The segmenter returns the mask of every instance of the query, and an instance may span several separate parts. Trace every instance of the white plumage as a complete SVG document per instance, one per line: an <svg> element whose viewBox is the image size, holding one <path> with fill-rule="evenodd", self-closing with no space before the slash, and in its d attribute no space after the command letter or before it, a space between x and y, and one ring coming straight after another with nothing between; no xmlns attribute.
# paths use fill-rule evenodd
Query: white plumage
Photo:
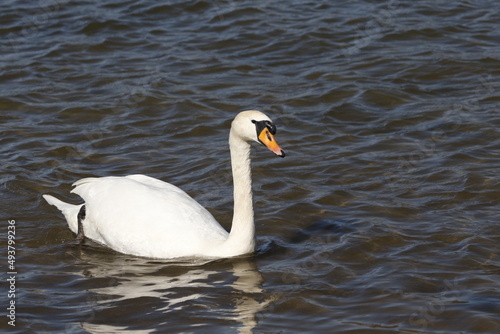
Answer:
<svg viewBox="0 0 500 334"><path fill-rule="evenodd" d="M267 116L258 111L251 110L239 113L232 124L229 138L234 187L234 212L231 233L226 232L208 211L178 187L146 175L132 175L121 177L86 178L73 183L75 187L72 192L83 198L84 204L74 205L63 202L50 195L42 195L48 203L57 207L64 215L72 232L78 233L78 213L85 204L86 215L82 222L83 232L86 237L122 253L155 258L200 257L230 257L252 252L254 248L254 228L250 168L249 141L257 141L262 143L279 156L285 155L274 139L275 127Z"/></svg>

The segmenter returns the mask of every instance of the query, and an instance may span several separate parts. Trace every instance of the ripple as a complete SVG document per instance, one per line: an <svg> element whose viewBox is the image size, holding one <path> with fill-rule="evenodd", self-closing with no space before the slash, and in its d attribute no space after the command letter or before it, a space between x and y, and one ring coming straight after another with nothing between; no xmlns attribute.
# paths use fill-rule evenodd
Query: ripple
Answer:
<svg viewBox="0 0 500 334"><path fill-rule="evenodd" d="M145 0L98 3L60 1L48 4L6 2L0 5L0 27L5 49L2 78L0 155L3 166L0 208L6 218L17 221L19 256L19 324L24 331L66 331L113 332L132 331L219 332L224 331L255 332L498 332L498 254L499 142L497 16L489 1L424 2L322 1L261 2L203 1L160 3ZM86 176L143 173L180 185L229 228L232 216L232 192L227 135L234 114L243 109L261 109L274 119L278 129L277 139L288 154L286 159L276 159L259 144L252 149L257 249L254 256L209 262L155 261L124 256L92 243L76 246L63 218L39 198L42 193L51 193L76 203L80 198L69 194L72 182Z"/></svg>

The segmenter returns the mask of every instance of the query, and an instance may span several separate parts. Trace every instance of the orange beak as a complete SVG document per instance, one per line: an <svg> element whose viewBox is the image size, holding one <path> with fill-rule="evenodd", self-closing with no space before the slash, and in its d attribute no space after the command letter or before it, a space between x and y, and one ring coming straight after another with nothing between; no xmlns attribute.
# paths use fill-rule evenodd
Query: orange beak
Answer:
<svg viewBox="0 0 500 334"><path fill-rule="evenodd" d="M266 146L266 147L277 155L283 158L286 154L285 153L280 147L276 141L273 135L269 130L267 127L262 130L258 136L259 141Z"/></svg>

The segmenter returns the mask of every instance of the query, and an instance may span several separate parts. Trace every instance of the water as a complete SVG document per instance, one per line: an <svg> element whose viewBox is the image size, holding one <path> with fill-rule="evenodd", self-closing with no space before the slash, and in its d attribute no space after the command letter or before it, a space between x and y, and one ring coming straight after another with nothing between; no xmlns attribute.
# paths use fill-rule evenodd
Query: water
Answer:
<svg viewBox="0 0 500 334"><path fill-rule="evenodd" d="M9 284L2 284L0 329L12 333L250 333L498 333L500 329L500 229L498 225L500 188L498 173L500 147L499 80L500 69L499 6L496 1L244 1L109 1L103 2L56 0L47 2L5 1L0 5L1 63L0 123L1 189L2 281L8 277L7 249L9 220L15 227L15 297L8 297ZM118 254L90 242L77 247L61 215L40 198L46 192L76 203L78 198L69 194L72 182L83 177L142 173L177 184L210 210L226 229L230 227L232 196L227 139L229 125L238 110L261 109L272 117L278 126L277 139L289 155L280 160L260 146L253 149L253 172L258 250L252 256L208 262L156 261ZM9 325L6 308L15 300L16 327Z"/></svg>

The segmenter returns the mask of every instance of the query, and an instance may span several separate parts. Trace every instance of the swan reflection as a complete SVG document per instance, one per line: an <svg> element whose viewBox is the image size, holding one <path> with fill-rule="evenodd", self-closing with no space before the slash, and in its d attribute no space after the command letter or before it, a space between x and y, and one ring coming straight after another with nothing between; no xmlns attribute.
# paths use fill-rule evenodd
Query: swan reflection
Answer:
<svg viewBox="0 0 500 334"><path fill-rule="evenodd" d="M130 333L173 332L190 332L198 330L203 331L204 327L227 322L238 333L250 333L257 324L256 314L263 310L271 301L265 294L261 286L264 279L257 269L254 259L248 258L237 258L213 261L201 260L160 262L141 258L130 258L118 255L99 258L94 255L84 260L91 263L91 267L83 272L85 276L99 282L90 289L91 297L88 305L91 310L87 319L81 325L89 333L121 333L125 331ZM117 323L118 319L127 319L125 323ZM113 319L112 314L121 314Z"/></svg>

